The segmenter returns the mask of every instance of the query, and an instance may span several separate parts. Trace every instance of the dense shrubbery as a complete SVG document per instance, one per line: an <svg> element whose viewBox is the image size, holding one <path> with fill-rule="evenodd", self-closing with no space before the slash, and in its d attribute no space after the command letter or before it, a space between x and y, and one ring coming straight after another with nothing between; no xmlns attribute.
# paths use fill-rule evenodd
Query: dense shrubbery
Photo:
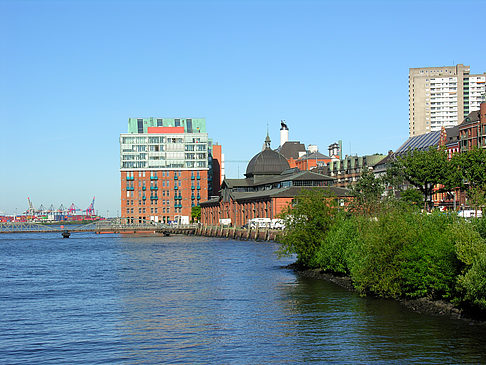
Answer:
<svg viewBox="0 0 486 365"><path fill-rule="evenodd" d="M486 219L478 219L472 222L467 222L453 214L434 213L427 214L399 203L382 203L379 209L374 209L373 214L357 213L350 214L339 210L329 198L314 192L305 194L298 199L293 210L286 211L285 217L287 228L281 240L282 246L281 253L297 254L298 262L307 267L318 268L331 272L350 276L356 289L363 294L369 293L381 296L397 298L401 297L416 298L446 299L454 303L475 306L486 311Z"/></svg>

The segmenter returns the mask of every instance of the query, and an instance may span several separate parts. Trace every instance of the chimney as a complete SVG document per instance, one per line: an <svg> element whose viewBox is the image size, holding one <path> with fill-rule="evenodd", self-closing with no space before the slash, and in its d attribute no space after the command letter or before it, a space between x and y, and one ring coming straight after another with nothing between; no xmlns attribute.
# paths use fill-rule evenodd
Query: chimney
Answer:
<svg viewBox="0 0 486 365"><path fill-rule="evenodd" d="M289 131L287 126L284 120L281 120L280 137L280 146L284 146L282 145L287 142L289 138Z"/></svg>

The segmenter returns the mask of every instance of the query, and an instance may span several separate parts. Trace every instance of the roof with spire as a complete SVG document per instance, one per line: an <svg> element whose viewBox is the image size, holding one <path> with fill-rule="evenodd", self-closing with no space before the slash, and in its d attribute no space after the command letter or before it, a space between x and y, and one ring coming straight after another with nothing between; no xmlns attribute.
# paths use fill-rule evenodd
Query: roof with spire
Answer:
<svg viewBox="0 0 486 365"><path fill-rule="evenodd" d="M271 141L267 131L267 135L265 140L264 149L259 153L252 158L248 164L245 176L248 178L253 177L257 175L277 175L290 168L289 164L286 159L283 155L276 151L271 149Z"/></svg>

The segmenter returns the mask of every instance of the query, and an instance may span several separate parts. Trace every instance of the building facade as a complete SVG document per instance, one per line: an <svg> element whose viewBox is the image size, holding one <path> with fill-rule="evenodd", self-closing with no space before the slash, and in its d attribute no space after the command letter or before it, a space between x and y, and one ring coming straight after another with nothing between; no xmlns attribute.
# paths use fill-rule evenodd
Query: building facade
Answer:
<svg viewBox="0 0 486 365"><path fill-rule="evenodd" d="M235 226L241 226L247 224L249 220L257 218L277 219L279 215L303 190L319 188L332 194L344 204L344 200L349 198L349 190L341 188L334 187L334 178L308 171L301 171L297 168L291 168L286 158L279 152L270 148L270 141L267 135L264 150L253 157L248 164L244 179L224 179L219 195L201 203L201 223L208 225L219 225L223 220Z"/></svg>
<svg viewBox="0 0 486 365"><path fill-rule="evenodd" d="M440 131L441 127L451 127L457 125L472 111L479 110L479 106L486 94L485 84L486 80L486 74L470 75L470 67L462 64L454 66L415 68L409 68L409 136L415 136L425 134L429 132Z"/></svg>
<svg viewBox="0 0 486 365"><path fill-rule="evenodd" d="M128 124L128 133L120 135L121 206L121 216L131 223L141 223L150 221L167 223L177 221L188 221L191 214L192 207L207 199L215 184L220 184L214 178L212 169L216 164L218 169L223 163L212 157L213 146L208 136L204 119L160 118L130 118ZM219 169L216 179L222 175Z"/></svg>
<svg viewBox="0 0 486 365"><path fill-rule="evenodd" d="M328 174L336 179L335 185L338 187L344 187L348 188L355 184L361 177L364 168L365 169L371 168L377 163L385 158L385 155L379 154L373 154L375 155L355 156L347 156L343 159L330 161L328 165Z"/></svg>
<svg viewBox="0 0 486 365"><path fill-rule="evenodd" d="M470 150L475 147L482 148L486 148L486 102L480 103L480 110L474 111L468 114L462 123L458 126L459 132L459 137L460 151L462 152Z"/></svg>

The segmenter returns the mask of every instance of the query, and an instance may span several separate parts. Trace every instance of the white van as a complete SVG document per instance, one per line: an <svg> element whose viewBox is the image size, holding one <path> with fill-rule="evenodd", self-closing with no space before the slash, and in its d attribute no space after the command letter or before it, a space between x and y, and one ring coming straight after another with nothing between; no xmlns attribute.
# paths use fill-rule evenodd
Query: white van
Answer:
<svg viewBox="0 0 486 365"><path fill-rule="evenodd" d="M248 227L253 229L256 228L271 228L272 220L269 218L253 218L248 221Z"/></svg>
<svg viewBox="0 0 486 365"><path fill-rule="evenodd" d="M458 216L465 218L469 218L474 217L481 218L482 216L482 211L480 210L474 211L476 210L461 210L460 212L459 210Z"/></svg>

